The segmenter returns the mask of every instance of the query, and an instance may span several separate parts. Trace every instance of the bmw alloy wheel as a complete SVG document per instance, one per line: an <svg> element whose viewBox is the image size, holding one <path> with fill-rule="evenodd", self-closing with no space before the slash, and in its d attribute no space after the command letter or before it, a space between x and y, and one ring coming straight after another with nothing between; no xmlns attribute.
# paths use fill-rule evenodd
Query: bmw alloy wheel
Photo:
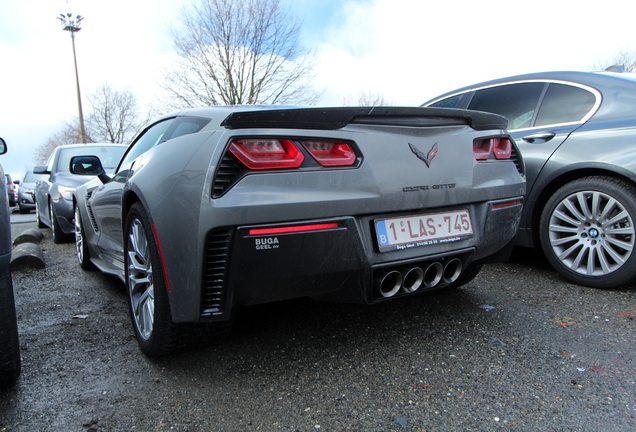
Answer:
<svg viewBox="0 0 636 432"><path fill-rule="evenodd" d="M634 191L630 185L623 181L599 177L583 179L570 183L558 191L548 203L542 221L542 241L546 255L558 271L576 283L598 287L611 287L625 284L636 276L636 272L633 265L626 265L629 259L633 261L636 238L636 229L634 225L636 206L630 196Z"/></svg>

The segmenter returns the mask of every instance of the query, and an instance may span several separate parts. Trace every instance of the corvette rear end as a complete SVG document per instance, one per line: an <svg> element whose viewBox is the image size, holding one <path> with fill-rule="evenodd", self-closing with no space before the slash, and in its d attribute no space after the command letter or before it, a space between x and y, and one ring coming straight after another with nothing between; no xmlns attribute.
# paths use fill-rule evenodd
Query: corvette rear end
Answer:
<svg viewBox="0 0 636 432"><path fill-rule="evenodd" d="M197 259L166 265L173 289L172 304L190 303L182 317L172 314L177 320L226 319L234 306L308 296L339 301L371 303L455 284L466 271L475 273L475 267L494 255L512 239L516 231L524 193L523 165L515 146L503 130L501 119L479 113L428 113L419 109L319 109L234 113L224 121L222 133L212 137L215 146L198 217L186 223L199 224L193 238L183 242L184 231L162 235L162 218L156 218L160 238L170 248L199 243L202 248ZM199 278L200 292L180 294L177 288ZM168 208L157 214L170 215Z"/></svg>
<svg viewBox="0 0 636 432"><path fill-rule="evenodd" d="M135 216L142 210L148 217L146 236L155 238L160 259L153 261L154 287L151 312L157 315L157 275L162 274L172 323L228 322L235 307L307 296L327 300L371 304L465 283L475 277L483 263L505 259L518 225L525 192L524 164L513 140L507 135L505 118L490 114L460 110L417 108L346 108L268 109L219 107L184 111L174 118L210 119L202 130L164 141L137 157L119 185L121 197L119 222L114 222L112 192L102 192L92 184L77 191L81 230L90 260L104 271L119 275L129 286L133 319L143 351L150 355L162 355L174 348L172 342L162 341L149 345L158 317L146 320L142 303L148 272L134 273L143 266L132 259L137 234L135 222L144 227L146 216ZM106 222L114 226L106 242ZM139 330L150 324L150 333Z"/></svg>

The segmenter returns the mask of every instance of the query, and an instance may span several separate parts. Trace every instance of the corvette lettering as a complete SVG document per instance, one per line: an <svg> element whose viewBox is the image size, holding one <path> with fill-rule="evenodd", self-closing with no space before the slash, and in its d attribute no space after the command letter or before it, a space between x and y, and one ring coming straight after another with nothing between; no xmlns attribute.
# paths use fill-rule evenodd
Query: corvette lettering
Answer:
<svg viewBox="0 0 636 432"><path fill-rule="evenodd" d="M449 184L444 184L426 185L416 186L404 187L403 190L405 192L410 192L423 190L423 191L443 189L451 189L456 187L456 183L447 183Z"/></svg>

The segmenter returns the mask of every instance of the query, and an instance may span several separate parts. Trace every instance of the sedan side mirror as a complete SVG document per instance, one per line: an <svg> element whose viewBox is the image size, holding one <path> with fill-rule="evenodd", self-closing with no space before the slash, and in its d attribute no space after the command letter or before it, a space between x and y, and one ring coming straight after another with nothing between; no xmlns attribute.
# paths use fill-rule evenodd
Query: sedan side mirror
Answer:
<svg viewBox="0 0 636 432"><path fill-rule="evenodd" d="M36 174L51 174L51 172L47 170L47 167L45 166L35 166L33 169L33 173Z"/></svg>
<svg viewBox="0 0 636 432"><path fill-rule="evenodd" d="M69 168L69 170L72 174L89 176L97 176L103 184L108 183L111 179L106 175L100 160L97 156L77 156L71 158Z"/></svg>
<svg viewBox="0 0 636 432"><path fill-rule="evenodd" d="M7 147L6 143L3 138L0 138L0 155L3 154L5 154L7 151Z"/></svg>

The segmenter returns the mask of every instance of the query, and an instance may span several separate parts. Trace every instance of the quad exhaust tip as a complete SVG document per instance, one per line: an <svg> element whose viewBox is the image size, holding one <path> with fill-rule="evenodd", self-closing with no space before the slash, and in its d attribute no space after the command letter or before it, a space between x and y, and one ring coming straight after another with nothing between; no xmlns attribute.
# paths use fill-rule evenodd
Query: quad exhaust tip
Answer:
<svg viewBox="0 0 636 432"><path fill-rule="evenodd" d="M443 277L445 283L451 283L456 281L459 277L462 271L462 262L459 258L455 258L451 260L444 266Z"/></svg>
<svg viewBox="0 0 636 432"><path fill-rule="evenodd" d="M455 282L459 277L463 269L463 264L461 260L456 257L442 264L442 262L435 262L428 264L425 268L419 267L403 267L397 270L383 270L376 272L374 284L375 291L382 297L387 298L392 297L402 289L407 293L412 293L416 291L423 285L427 288L433 288L443 281L444 284L449 284Z"/></svg>
<svg viewBox="0 0 636 432"><path fill-rule="evenodd" d="M390 271L382 271L378 273L375 283L377 292L383 297L388 298L394 296L400 289L402 285L402 274L396 270Z"/></svg>
<svg viewBox="0 0 636 432"><path fill-rule="evenodd" d="M421 286L424 279L424 273L422 269L418 267L412 268L405 268L401 269L402 279L403 277L402 286L405 292L410 293L414 292Z"/></svg>

